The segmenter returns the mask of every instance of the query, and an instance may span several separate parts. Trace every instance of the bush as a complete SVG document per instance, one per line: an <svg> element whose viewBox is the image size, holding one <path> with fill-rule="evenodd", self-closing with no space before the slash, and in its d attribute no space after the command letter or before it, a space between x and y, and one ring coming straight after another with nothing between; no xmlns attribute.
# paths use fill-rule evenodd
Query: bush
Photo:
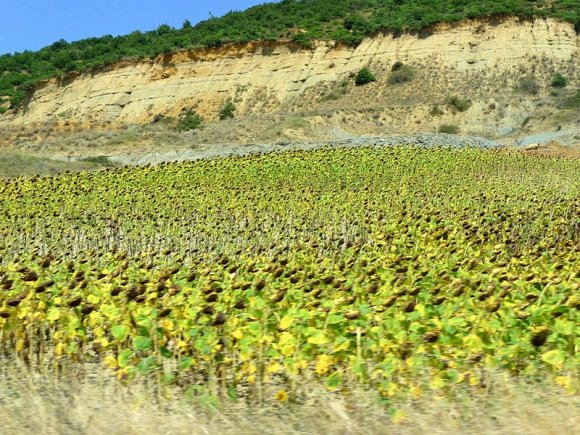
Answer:
<svg viewBox="0 0 580 435"><path fill-rule="evenodd" d="M522 92L532 95L537 95L540 89L539 85L535 77L531 75L529 75L524 77L520 80L520 84L519 87Z"/></svg>
<svg viewBox="0 0 580 435"><path fill-rule="evenodd" d="M451 134L455 134L459 133L460 130L458 126L454 125L446 124L444 124L439 127L438 132L441 133Z"/></svg>
<svg viewBox="0 0 580 435"><path fill-rule="evenodd" d="M456 96L450 96L447 101L450 106L454 109L458 111L463 112L467 110L471 106L471 102L469 101Z"/></svg>
<svg viewBox="0 0 580 435"><path fill-rule="evenodd" d="M233 102L229 101L220 109L219 114L219 119L221 120L230 119L234 118L236 108Z"/></svg>
<svg viewBox="0 0 580 435"><path fill-rule="evenodd" d="M79 159L79 161L89 163L106 167L112 167L117 166L117 163L109 159L109 157L105 156L88 156L90 157L86 157Z"/></svg>
<svg viewBox="0 0 580 435"><path fill-rule="evenodd" d="M21 108L26 98L25 92L23 91L14 91L14 92L11 97L10 104L10 109L17 109Z"/></svg>
<svg viewBox="0 0 580 435"><path fill-rule="evenodd" d="M402 62L398 61L392 66L391 71L394 72L398 71L405 65Z"/></svg>
<svg viewBox="0 0 580 435"><path fill-rule="evenodd" d="M357 74L355 78L355 83L357 86L361 86L376 81L376 79L373 73L367 68L362 68Z"/></svg>
<svg viewBox="0 0 580 435"><path fill-rule="evenodd" d="M564 107L568 109L580 109L580 90L578 90L575 95L572 96L568 98L564 104Z"/></svg>
<svg viewBox="0 0 580 435"><path fill-rule="evenodd" d="M439 116L443 115L444 114L443 110L439 108L440 107L436 105L431 109L430 114L432 117Z"/></svg>
<svg viewBox="0 0 580 435"><path fill-rule="evenodd" d="M557 88L562 88L566 87L568 83L568 79L560 73L557 73L552 77L551 86Z"/></svg>
<svg viewBox="0 0 580 435"><path fill-rule="evenodd" d="M410 66L404 65L400 62L398 62L393 65L391 73L388 80L389 84L395 85L398 84L402 84L410 81L413 79L414 73L413 69Z"/></svg>
<svg viewBox="0 0 580 435"><path fill-rule="evenodd" d="M310 49L314 48L314 44L312 40L312 36L308 33L304 32L305 33L300 33L296 34L292 37L292 41L300 46L301 48Z"/></svg>
<svg viewBox="0 0 580 435"><path fill-rule="evenodd" d="M155 115L151 121L150 124L165 123L173 123L174 120L172 118L160 113L160 114Z"/></svg>
<svg viewBox="0 0 580 435"><path fill-rule="evenodd" d="M178 130L182 131L186 131L198 129L202 126L203 120L195 111L191 109L187 109L180 117L178 121L177 126Z"/></svg>

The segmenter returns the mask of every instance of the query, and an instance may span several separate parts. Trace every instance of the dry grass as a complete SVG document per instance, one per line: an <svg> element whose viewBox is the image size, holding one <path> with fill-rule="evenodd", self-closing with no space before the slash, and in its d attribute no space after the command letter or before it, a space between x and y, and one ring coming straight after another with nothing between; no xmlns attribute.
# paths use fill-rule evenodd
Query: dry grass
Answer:
<svg viewBox="0 0 580 435"><path fill-rule="evenodd" d="M109 372L90 366L77 366L65 376L52 369L29 370L19 361L0 358L0 433L7 435L32 433L45 434L151 434L159 433L182 434L249 434L264 433L287 434L503 434L579 434L580 421L579 416L580 399L544 385L527 385L513 381L507 382L498 381L483 390L454 391L452 402L434 393L415 399L402 400L393 404L405 415L401 422L394 422L390 412L373 393L357 390L345 397L326 391L315 385L304 386L304 396L298 404L278 403L272 394L267 396L262 404L249 403L239 400L220 404L200 397L187 399L173 391L173 396L161 398L156 387L140 382L125 386L113 379Z"/></svg>
<svg viewBox="0 0 580 435"><path fill-rule="evenodd" d="M27 153L7 151L0 152L0 178L15 178L19 176L33 176L37 174L41 176L50 175L66 171L83 171L100 169L106 167L111 164L103 160L90 159L85 161L64 161L35 156Z"/></svg>
<svg viewBox="0 0 580 435"><path fill-rule="evenodd" d="M562 145L555 141L551 141L551 142L544 144L533 145L525 147L513 147L508 149L509 152L514 151L538 156L555 157L571 159L580 159L580 142L575 145L567 146Z"/></svg>

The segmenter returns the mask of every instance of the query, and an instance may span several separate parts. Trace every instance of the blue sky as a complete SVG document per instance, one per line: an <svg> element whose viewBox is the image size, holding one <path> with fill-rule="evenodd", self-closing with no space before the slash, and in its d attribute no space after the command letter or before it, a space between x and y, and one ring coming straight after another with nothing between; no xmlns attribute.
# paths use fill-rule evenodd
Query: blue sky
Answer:
<svg viewBox="0 0 580 435"><path fill-rule="evenodd" d="M254 5L267 2L264 0L233 0L217 1L195 0L30 0L0 0L0 54L39 49L61 39L71 41L108 34L121 35L137 30L147 31L156 29L160 24L166 24L180 28L186 18L193 24L210 17L210 12L215 16L220 16L231 10L243 10Z"/></svg>

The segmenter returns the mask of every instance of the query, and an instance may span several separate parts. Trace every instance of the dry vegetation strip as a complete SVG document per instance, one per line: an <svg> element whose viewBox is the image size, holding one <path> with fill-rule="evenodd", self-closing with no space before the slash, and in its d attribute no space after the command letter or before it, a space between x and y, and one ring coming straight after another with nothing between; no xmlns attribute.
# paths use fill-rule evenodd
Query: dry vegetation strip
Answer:
<svg viewBox="0 0 580 435"><path fill-rule="evenodd" d="M164 433L179 434L246 434L271 433L292 435L296 434L458 434L485 434L508 433L554 435L578 433L580 403L577 396L568 396L550 386L514 382L497 375L487 388L476 391L458 389L451 398L432 393L397 403L397 415L381 404L375 392L355 388L346 396L331 393L317 384L303 384L303 396L300 404L279 403L271 393L262 405L236 402L226 402L215 407L210 403L200 405L177 394L160 402L152 386L139 382L128 387L110 379L111 374L93 366L79 366L75 373L64 377L55 371L30 371L23 363L12 360L2 360L0 372L0 432L4 435L19 435L25 433L95 435L115 433L132 434L157 434L161 427Z"/></svg>

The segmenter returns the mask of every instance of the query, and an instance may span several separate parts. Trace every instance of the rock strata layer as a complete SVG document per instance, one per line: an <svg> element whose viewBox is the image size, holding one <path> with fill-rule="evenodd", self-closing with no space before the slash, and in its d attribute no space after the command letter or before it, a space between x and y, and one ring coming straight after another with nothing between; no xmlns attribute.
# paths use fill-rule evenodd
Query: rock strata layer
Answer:
<svg viewBox="0 0 580 435"><path fill-rule="evenodd" d="M42 83L32 96L25 110L10 121L16 124L30 124L58 120L90 126L96 124L121 124L149 122L160 114L176 116L185 108L193 108L207 120L215 119L220 108L227 100L234 100L239 114L268 113L291 107L302 99L312 98L311 90L343 81L365 66L387 73L395 62L436 66L441 73L440 86L449 80L461 81L463 77L480 75L490 80L497 74L533 71L535 63L570 65L578 62L579 38L571 24L549 19L522 20L507 18L496 22L474 21L440 26L420 34L382 35L367 39L356 48L338 46L331 42L319 42L314 49L305 49L288 42L270 43L254 43L203 50L181 52L151 60L122 62L99 72L79 74Z"/></svg>

